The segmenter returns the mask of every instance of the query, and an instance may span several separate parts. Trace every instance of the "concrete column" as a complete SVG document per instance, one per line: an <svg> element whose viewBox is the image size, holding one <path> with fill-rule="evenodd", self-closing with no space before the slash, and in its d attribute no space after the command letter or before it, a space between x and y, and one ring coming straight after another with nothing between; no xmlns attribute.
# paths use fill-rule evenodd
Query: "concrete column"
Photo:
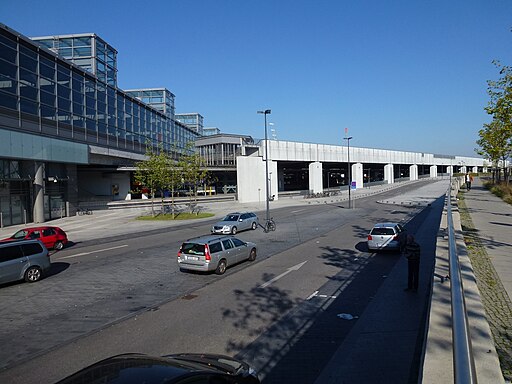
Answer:
<svg viewBox="0 0 512 384"><path fill-rule="evenodd" d="M433 178L437 178L438 174L437 170L437 166L433 165L434 166L430 166L430 177Z"/></svg>
<svg viewBox="0 0 512 384"><path fill-rule="evenodd" d="M418 166L415 164L414 164L409 167L409 178L411 181L420 179L419 178L418 171Z"/></svg>
<svg viewBox="0 0 512 384"><path fill-rule="evenodd" d="M466 172L467 174L467 168L465 165L461 167L461 173L465 174Z"/></svg>
<svg viewBox="0 0 512 384"><path fill-rule="evenodd" d="M309 164L309 191L312 193L319 193L323 192L322 168L322 162L313 162Z"/></svg>
<svg viewBox="0 0 512 384"><path fill-rule="evenodd" d="M45 221L44 212L44 163L40 162L35 162L34 166L35 168L35 178L33 183L34 187L34 196L33 217L34 223L41 223Z"/></svg>
<svg viewBox="0 0 512 384"><path fill-rule="evenodd" d="M356 188L362 188L363 186L363 164L359 163L356 163L352 165L351 171L352 181L356 181Z"/></svg>
<svg viewBox="0 0 512 384"><path fill-rule="evenodd" d="M393 164L386 164L384 167L384 180L387 181L388 184L390 184L394 183L394 171Z"/></svg>
<svg viewBox="0 0 512 384"><path fill-rule="evenodd" d="M474 173L478 173L478 168L479 167L476 166L472 167L472 168L471 172Z"/></svg>
<svg viewBox="0 0 512 384"><path fill-rule="evenodd" d="M447 172L449 175L453 175L453 166L449 165L451 166L447 166Z"/></svg>

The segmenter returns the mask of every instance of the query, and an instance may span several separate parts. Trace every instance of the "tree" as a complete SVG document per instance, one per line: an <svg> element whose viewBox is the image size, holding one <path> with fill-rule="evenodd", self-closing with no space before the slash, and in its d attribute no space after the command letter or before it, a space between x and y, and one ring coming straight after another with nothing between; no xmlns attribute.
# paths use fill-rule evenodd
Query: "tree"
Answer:
<svg viewBox="0 0 512 384"><path fill-rule="evenodd" d="M163 205L163 190L168 183L168 177L169 157L167 153L165 152L161 143L156 149L148 142L146 145L146 159L136 163L135 180L142 185L149 189L151 198L151 208L152 216L155 217L154 204L154 196L159 189L162 193L162 207Z"/></svg>
<svg viewBox="0 0 512 384"><path fill-rule="evenodd" d="M486 112L492 116L493 120L488 124L484 124L484 129L479 131L480 139L476 142L480 147L476 152L482 155L488 156L497 170L493 181L498 182L500 178L500 164L505 165L512 153L512 68L510 67L501 65L497 60L493 62L500 71L501 78L496 81L488 80L488 92L490 99L488 106L485 108ZM505 166L504 173L505 179L508 184L508 170Z"/></svg>
<svg viewBox="0 0 512 384"><path fill-rule="evenodd" d="M190 213L192 213L194 205L197 205L197 187L208 182L209 178L209 174L206 168L204 160L192 147L193 144L189 144L186 149L186 152L182 156L179 162L179 165L182 171L184 185L188 186L189 190L190 200L189 209L190 207Z"/></svg>
<svg viewBox="0 0 512 384"><path fill-rule="evenodd" d="M183 171L180 164L173 156L169 155L167 158L167 170L163 184L164 188L169 190L171 195L171 210L172 218L175 219L175 193L183 183ZM176 154L177 152L174 147L171 153Z"/></svg>

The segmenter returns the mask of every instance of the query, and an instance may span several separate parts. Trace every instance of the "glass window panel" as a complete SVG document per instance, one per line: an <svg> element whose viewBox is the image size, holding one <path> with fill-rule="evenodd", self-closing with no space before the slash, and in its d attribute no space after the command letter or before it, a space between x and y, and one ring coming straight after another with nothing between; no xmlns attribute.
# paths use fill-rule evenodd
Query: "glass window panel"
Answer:
<svg viewBox="0 0 512 384"><path fill-rule="evenodd" d="M60 85L58 85L57 88L57 92L58 96L63 97L61 98L69 99L70 97L71 92L70 88Z"/></svg>
<svg viewBox="0 0 512 384"><path fill-rule="evenodd" d="M40 40L36 41L36 43L41 45L49 49L52 48L53 48L53 39L47 39L45 40Z"/></svg>
<svg viewBox="0 0 512 384"><path fill-rule="evenodd" d="M58 97L57 101L58 105L58 108L64 111L65 111L69 112L71 107L71 103L69 99L68 98L64 98Z"/></svg>
<svg viewBox="0 0 512 384"><path fill-rule="evenodd" d="M107 70L106 69L105 65L102 61L98 60L97 61L97 70L103 73Z"/></svg>
<svg viewBox="0 0 512 384"><path fill-rule="evenodd" d="M73 102L72 107L73 107L73 111L72 111L74 115L83 115L83 104L81 104Z"/></svg>
<svg viewBox="0 0 512 384"><path fill-rule="evenodd" d="M88 118L95 119L96 117L96 112L95 108L90 108L86 107L86 115Z"/></svg>
<svg viewBox="0 0 512 384"><path fill-rule="evenodd" d="M90 58L82 58L78 59L73 59L73 63L77 65L86 69L92 68L92 59Z"/></svg>
<svg viewBox="0 0 512 384"><path fill-rule="evenodd" d="M72 89L75 91L82 93L84 89L84 79L78 75L74 74L73 73L72 80Z"/></svg>
<svg viewBox="0 0 512 384"><path fill-rule="evenodd" d="M12 64L7 62L0 59L0 75L2 75L10 78L14 80L16 79L17 68L15 64Z"/></svg>
<svg viewBox="0 0 512 384"><path fill-rule="evenodd" d="M42 106L41 104L41 117L48 119L55 120L56 118L56 108L51 106L48 106L43 104Z"/></svg>
<svg viewBox="0 0 512 384"><path fill-rule="evenodd" d="M40 64L46 65L47 66L51 68L54 68L55 66L55 62L51 59L44 56L42 55L44 54L40 54L39 56L39 60Z"/></svg>
<svg viewBox="0 0 512 384"><path fill-rule="evenodd" d="M45 92L41 90L40 95L40 99L41 103L51 106L54 106L55 104L55 95L51 93Z"/></svg>
<svg viewBox="0 0 512 384"><path fill-rule="evenodd" d="M2 90L0 87L0 106L15 110L17 110L18 109L17 104L17 97L13 95L12 95L2 92Z"/></svg>
<svg viewBox="0 0 512 384"><path fill-rule="evenodd" d="M55 76L55 69L52 67L46 65L40 64L40 75L49 79L53 80Z"/></svg>
<svg viewBox="0 0 512 384"><path fill-rule="evenodd" d="M19 48L21 53L34 60L37 60L37 53L33 50L32 46L25 46L26 43L22 42L20 42Z"/></svg>
<svg viewBox="0 0 512 384"><path fill-rule="evenodd" d="M91 56L91 48L89 47L79 47L73 49L73 53L74 57L86 57Z"/></svg>
<svg viewBox="0 0 512 384"><path fill-rule="evenodd" d="M66 58L68 58L72 57L72 49L70 48L60 48L58 52L59 54L60 55Z"/></svg>
<svg viewBox="0 0 512 384"><path fill-rule="evenodd" d="M87 108L95 109L96 107L96 101L95 99L90 97L86 97L86 104Z"/></svg>
<svg viewBox="0 0 512 384"><path fill-rule="evenodd" d="M98 122L98 132L104 134L107 132L107 127L105 123L103 122Z"/></svg>
<svg viewBox="0 0 512 384"><path fill-rule="evenodd" d="M37 71L37 60L35 59L22 54L20 54L19 57L19 63L21 67L31 71L32 72L36 73Z"/></svg>
<svg viewBox="0 0 512 384"><path fill-rule="evenodd" d="M34 73L20 68L20 86L21 84L33 86L37 86L37 75Z"/></svg>
<svg viewBox="0 0 512 384"><path fill-rule="evenodd" d="M73 42L73 38L64 38L59 40L59 48L73 47L72 46Z"/></svg>
<svg viewBox="0 0 512 384"><path fill-rule="evenodd" d="M85 125L85 121L84 117L80 116L73 115L73 126L76 127L83 128Z"/></svg>
<svg viewBox="0 0 512 384"><path fill-rule="evenodd" d="M86 129L89 131L95 132L97 129L96 125L96 121L93 119L86 119Z"/></svg>
<svg viewBox="0 0 512 384"><path fill-rule="evenodd" d="M11 40L5 36L1 35L0 36L0 43L4 44L9 47L15 50L17 49L17 44L15 41Z"/></svg>
<svg viewBox="0 0 512 384"><path fill-rule="evenodd" d="M34 101L37 101L37 95L38 91L36 87L33 87L25 85L20 83L20 96L25 97Z"/></svg>
<svg viewBox="0 0 512 384"><path fill-rule="evenodd" d="M72 94L73 99L73 103L74 102L78 103L83 104L84 100L82 99L84 98L83 94L74 90Z"/></svg>
<svg viewBox="0 0 512 384"><path fill-rule="evenodd" d="M15 95L17 94L17 82L7 77L0 75L0 90L11 93Z"/></svg>
<svg viewBox="0 0 512 384"><path fill-rule="evenodd" d="M16 50L6 46L2 44L0 44L0 57L3 59L12 63L16 63L16 58L17 54Z"/></svg>
<svg viewBox="0 0 512 384"><path fill-rule="evenodd" d="M57 112L57 120L64 123L69 124L71 124L71 116L69 112L67 111L62 110L58 109Z"/></svg>
<svg viewBox="0 0 512 384"><path fill-rule="evenodd" d="M85 37L79 37L75 38L74 45L77 46L90 46L91 44L91 37L89 36Z"/></svg>
<svg viewBox="0 0 512 384"><path fill-rule="evenodd" d="M38 115L38 105L37 103L30 100L24 98L20 98L20 110L23 112L28 113L34 115Z"/></svg>
<svg viewBox="0 0 512 384"><path fill-rule="evenodd" d="M55 84L54 82L44 78L40 78L40 88L46 92L53 93L55 93Z"/></svg>
<svg viewBox="0 0 512 384"><path fill-rule="evenodd" d="M98 113L103 113L101 114L105 113L106 109L106 104L98 100L97 105L97 107Z"/></svg>

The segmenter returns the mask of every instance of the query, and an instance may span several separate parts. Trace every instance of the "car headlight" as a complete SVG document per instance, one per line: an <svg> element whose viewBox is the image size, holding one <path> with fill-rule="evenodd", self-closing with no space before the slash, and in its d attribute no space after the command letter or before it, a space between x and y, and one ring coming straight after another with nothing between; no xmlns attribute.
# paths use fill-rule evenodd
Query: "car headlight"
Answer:
<svg viewBox="0 0 512 384"><path fill-rule="evenodd" d="M224 231L227 231L225 230L230 231L231 229L231 227L229 225L224 225L223 228Z"/></svg>

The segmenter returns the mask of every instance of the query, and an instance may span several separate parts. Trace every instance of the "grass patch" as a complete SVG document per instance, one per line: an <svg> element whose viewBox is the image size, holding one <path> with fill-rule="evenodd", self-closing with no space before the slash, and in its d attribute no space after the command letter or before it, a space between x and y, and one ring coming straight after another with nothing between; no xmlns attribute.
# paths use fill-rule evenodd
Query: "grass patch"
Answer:
<svg viewBox="0 0 512 384"><path fill-rule="evenodd" d="M160 221L189 220L207 218L213 217L215 214L206 212L195 213L181 212L175 214L173 219L172 214L158 214L154 216L150 215L142 216L137 217L136 220L147 221Z"/></svg>
<svg viewBox="0 0 512 384"><path fill-rule="evenodd" d="M499 183L493 183L492 181L488 181L484 183L484 187L486 188L492 193L496 196L499 197L505 202L512 205L512 186L503 182Z"/></svg>

